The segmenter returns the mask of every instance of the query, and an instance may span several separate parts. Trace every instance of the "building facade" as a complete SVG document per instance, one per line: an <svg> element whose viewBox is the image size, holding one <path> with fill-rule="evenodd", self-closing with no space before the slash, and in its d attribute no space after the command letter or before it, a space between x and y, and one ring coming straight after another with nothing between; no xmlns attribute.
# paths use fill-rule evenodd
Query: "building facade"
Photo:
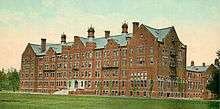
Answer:
<svg viewBox="0 0 220 109"><path fill-rule="evenodd" d="M220 68L218 63L217 62L219 61L215 61L215 63L210 65L206 65L203 62L201 66L196 66L194 65L194 61L191 61L191 65L186 67L187 72L186 73L186 80L185 97L188 98L205 99L210 99L214 98L214 94L213 94L208 90L206 88L207 85L212 78L212 75L213 71Z"/></svg>
<svg viewBox="0 0 220 109"><path fill-rule="evenodd" d="M94 95L125 96L167 97L185 97L186 65L186 54L187 46L180 41L174 27L170 27L161 29L156 29L143 24L139 25L139 22L133 22L133 28L132 33L128 33L128 26L125 22L121 27L122 31L120 35L110 35L110 31L105 31L104 37L95 37L95 29L91 27L88 30L88 36L86 37L74 36L74 42L66 42L66 34L61 34L61 43L55 44L46 43L46 39L41 39L41 44L33 44L29 43L22 55L20 79L20 91L30 92L53 93L57 91L66 90L71 94L75 95L84 94Z"/></svg>

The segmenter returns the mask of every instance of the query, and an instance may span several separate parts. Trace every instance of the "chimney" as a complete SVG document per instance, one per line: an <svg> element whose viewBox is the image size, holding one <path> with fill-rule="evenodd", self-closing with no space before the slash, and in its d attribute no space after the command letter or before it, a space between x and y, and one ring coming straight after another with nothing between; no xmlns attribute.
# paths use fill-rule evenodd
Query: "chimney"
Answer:
<svg viewBox="0 0 220 109"><path fill-rule="evenodd" d="M191 66L194 66L194 61L191 61Z"/></svg>
<svg viewBox="0 0 220 109"><path fill-rule="evenodd" d="M109 38L110 36L110 31L107 31L106 29L105 34L105 38Z"/></svg>
<svg viewBox="0 0 220 109"><path fill-rule="evenodd" d="M204 67L206 66L204 61L202 64L203 68Z"/></svg>
<svg viewBox="0 0 220 109"><path fill-rule="evenodd" d="M65 44L66 42L66 35L63 33L61 36L61 44Z"/></svg>
<svg viewBox="0 0 220 109"><path fill-rule="evenodd" d="M215 65L219 66L220 64L219 60L216 58L214 64Z"/></svg>
<svg viewBox="0 0 220 109"><path fill-rule="evenodd" d="M133 22L133 34L135 34L137 29L138 29L139 23L140 22Z"/></svg>
<svg viewBox="0 0 220 109"><path fill-rule="evenodd" d="M46 50L46 39L45 38L41 38L41 52L47 51Z"/></svg>

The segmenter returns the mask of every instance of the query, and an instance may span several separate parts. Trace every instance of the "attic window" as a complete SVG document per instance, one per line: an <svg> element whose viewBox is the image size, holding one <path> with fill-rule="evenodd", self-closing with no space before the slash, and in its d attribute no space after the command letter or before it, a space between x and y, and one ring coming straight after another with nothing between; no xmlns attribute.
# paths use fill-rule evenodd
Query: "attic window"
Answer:
<svg viewBox="0 0 220 109"><path fill-rule="evenodd" d="M141 32L140 37L143 38L143 33L142 34Z"/></svg>

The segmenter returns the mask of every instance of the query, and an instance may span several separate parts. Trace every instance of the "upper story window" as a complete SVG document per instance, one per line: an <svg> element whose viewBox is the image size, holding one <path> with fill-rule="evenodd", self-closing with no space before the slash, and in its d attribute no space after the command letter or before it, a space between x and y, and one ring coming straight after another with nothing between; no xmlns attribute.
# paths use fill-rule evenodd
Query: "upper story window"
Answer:
<svg viewBox="0 0 220 109"><path fill-rule="evenodd" d="M154 55L154 48L152 47L150 47L150 55Z"/></svg>
<svg viewBox="0 0 220 109"><path fill-rule="evenodd" d="M126 60L122 60L122 66L125 67L126 65Z"/></svg>
<svg viewBox="0 0 220 109"><path fill-rule="evenodd" d="M51 58L52 62L55 62L55 58L56 60L55 56L52 56Z"/></svg>
<svg viewBox="0 0 220 109"><path fill-rule="evenodd" d="M144 53L144 49L142 45L139 49L139 53L142 54Z"/></svg>
<svg viewBox="0 0 220 109"><path fill-rule="evenodd" d="M115 77L118 77L118 71L116 69L113 73L114 78Z"/></svg>
<svg viewBox="0 0 220 109"><path fill-rule="evenodd" d="M107 58L108 54L109 56L109 51L104 51L104 58Z"/></svg>
<svg viewBox="0 0 220 109"><path fill-rule="evenodd" d="M113 66L117 67L118 65L118 60L114 60L113 62Z"/></svg>
<svg viewBox="0 0 220 109"><path fill-rule="evenodd" d="M96 61L96 68L100 68L101 66L101 61Z"/></svg>
<svg viewBox="0 0 220 109"><path fill-rule="evenodd" d="M95 71L95 77L98 78L100 77L100 71Z"/></svg>
<svg viewBox="0 0 220 109"><path fill-rule="evenodd" d="M142 38L144 37L142 32L140 35L141 39Z"/></svg>
<svg viewBox="0 0 220 109"><path fill-rule="evenodd" d="M132 66L133 61L131 57L129 60L129 65Z"/></svg>
<svg viewBox="0 0 220 109"><path fill-rule="evenodd" d="M74 60L79 60L80 56L79 57L79 53L74 53Z"/></svg>
<svg viewBox="0 0 220 109"><path fill-rule="evenodd" d="M96 51L96 57L97 59L101 58L101 52L100 51Z"/></svg>
<svg viewBox="0 0 220 109"><path fill-rule="evenodd" d="M129 55L131 56L133 53L133 49L131 48L130 47Z"/></svg>
<svg viewBox="0 0 220 109"><path fill-rule="evenodd" d="M118 55L118 50L114 50L113 53L114 57L117 57Z"/></svg>
<svg viewBox="0 0 220 109"><path fill-rule="evenodd" d="M122 51L122 57L126 57L127 51L128 50L124 49Z"/></svg>
<svg viewBox="0 0 220 109"><path fill-rule="evenodd" d="M122 70L122 77L125 78L126 76L126 70Z"/></svg>

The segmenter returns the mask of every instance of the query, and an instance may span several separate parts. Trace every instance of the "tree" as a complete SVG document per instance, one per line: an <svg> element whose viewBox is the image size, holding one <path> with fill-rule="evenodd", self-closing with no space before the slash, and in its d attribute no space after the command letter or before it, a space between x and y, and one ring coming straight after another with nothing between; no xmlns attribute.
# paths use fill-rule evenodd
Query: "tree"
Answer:
<svg viewBox="0 0 220 109"><path fill-rule="evenodd" d="M149 88L150 94L150 98L152 95L153 88L154 84L154 81L152 80L150 80L150 90Z"/></svg>
<svg viewBox="0 0 220 109"><path fill-rule="evenodd" d="M1 90L5 89L6 85L7 76L6 75L4 72L4 69L0 70L0 90Z"/></svg>
<svg viewBox="0 0 220 109"><path fill-rule="evenodd" d="M7 76L8 77L9 89L15 91L19 90L19 75L16 69L12 69L8 71Z"/></svg>
<svg viewBox="0 0 220 109"><path fill-rule="evenodd" d="M219 85L220 79L220 69L215 69L213 73L212 78L209 82L209 83L206 87L207 89L211 91L211 93L215 94L217 99L220 99L220 83Z"/></svg>

